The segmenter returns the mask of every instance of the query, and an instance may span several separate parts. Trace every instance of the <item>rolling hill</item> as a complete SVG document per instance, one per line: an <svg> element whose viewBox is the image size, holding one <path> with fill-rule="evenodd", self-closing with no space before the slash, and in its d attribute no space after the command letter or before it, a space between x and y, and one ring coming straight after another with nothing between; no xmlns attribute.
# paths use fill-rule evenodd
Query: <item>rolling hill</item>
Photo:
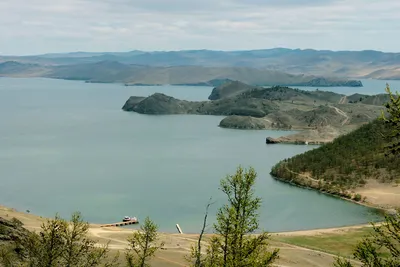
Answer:
<svg viewBox="0 0 400 267"><path fill-rule="evenodd" d="M11 61L17 61L23 63L31 63L43 65L53 65L86 64L104 61L116 61L120 63L131 65L143 65L161 67L185 66L224 67L250 68L284 72L288 73L332 77L369 78L380 79L400 79L400 53L387 53L369 50L361 51L331 51L327 50L299 49L274 48L270 49L239 51L186 50L178 51L161 51L147 52L143 51L91 53L83 52L38 55L32 56L0 56L0 62Z"/></svg>
<svg viewBox="0 0 400 267"><path fill-rule="evenodd" d="M239 80L246 83L256 85L275 85L318 86L322 87L327 86L362 86L361 82L347 79L329 78L324 78L312 76L290 74L279 71L241 67L214 67L192 66L183 66L161 67L138 65L129 65L115 61L103 61L92 63L73 64L52 66L44 66L36 64L12 62L8 61L0 64L0 75L7 76L25 76L23 75L52 78L75 80L81 80L89 82L106 83L124 83L127 85L158 85L162 84L187 85L216 85L228 80Z"/></svg>
<svg viewBox="0 0 400 267"><path fill-rule="evenodd" d="M197 102L180 100L163 94L157 93L147 97L132 96L127 100L122 109L143 114L188 114L211 115L221 115L228 116L219 123L221 127L240 129L284 129L319 130L316 132L310 132L315 140L317 133L329 138L322 142L328 142L342 133L349 131L371 121L380 115L383 106L358 103L341 103L345 96L340 94L320 90L308 91L279 86L267 88L252 86L236 81L229 81L213 89L210 98L215 100ZM317 129L321 128L328 129L332 134ZM307 135L298 142L305 142ZM286 138L284 142L294 142ZM341 130L332 130L334 127Z"/></svg>

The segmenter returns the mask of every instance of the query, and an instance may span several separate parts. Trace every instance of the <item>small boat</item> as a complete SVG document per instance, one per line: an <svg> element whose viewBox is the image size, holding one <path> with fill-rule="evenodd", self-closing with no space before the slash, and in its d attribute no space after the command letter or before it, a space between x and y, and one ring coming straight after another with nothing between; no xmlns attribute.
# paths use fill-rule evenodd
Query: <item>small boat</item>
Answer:
<svg viewBox="0 0 400 267"><path fill-rule="evenodd" d="M124 222L137 222L138 221L136 217L134 217L124 216L123 221Z"/></svg>

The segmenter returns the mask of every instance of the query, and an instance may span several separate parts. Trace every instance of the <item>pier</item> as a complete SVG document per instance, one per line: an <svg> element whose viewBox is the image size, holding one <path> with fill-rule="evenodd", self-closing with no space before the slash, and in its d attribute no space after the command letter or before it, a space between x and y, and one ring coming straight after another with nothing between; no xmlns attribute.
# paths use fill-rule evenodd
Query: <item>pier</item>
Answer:
<svg viewBox="0 0 400 267"><path fill-rule="evenodd" d="M105 224L100 226L101 227L118 227L130 225L134 224L138 224L140 222L136 221L128 221L124 222L121 222L109 224Z"/></svg>

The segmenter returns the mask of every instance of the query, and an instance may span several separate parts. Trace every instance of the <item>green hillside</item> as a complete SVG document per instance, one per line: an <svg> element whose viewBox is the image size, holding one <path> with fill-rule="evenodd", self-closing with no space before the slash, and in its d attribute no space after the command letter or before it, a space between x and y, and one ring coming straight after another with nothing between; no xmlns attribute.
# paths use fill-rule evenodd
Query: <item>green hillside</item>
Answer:
<svg viewBox="0 0 400 267"><path fill-rule="evenodd" d="M387 142L384 136L389 135L390 130L386 124L380 120L376 120L346 135L337 138L333 142L294 157L280 162L272 168L271 174L281 180L297 184L314 188L318 190L341 195L348 197L346 190L364 185L370 179L376 179L382 182L393 182L399 178L400 168L400 157L392 156L385 156L384 151Z"/></svg>

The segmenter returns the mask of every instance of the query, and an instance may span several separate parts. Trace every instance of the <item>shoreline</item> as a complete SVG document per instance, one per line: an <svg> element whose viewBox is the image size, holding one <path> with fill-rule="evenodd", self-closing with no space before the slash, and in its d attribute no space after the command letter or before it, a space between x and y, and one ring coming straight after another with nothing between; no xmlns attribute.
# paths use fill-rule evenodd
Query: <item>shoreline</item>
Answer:
<svg viewBox="0 0 400 267"><path fill-rule="evenodd" d="M288 231L286 232L274 232L268 233L274 236L312 236L322 234L341 232L355 229L370 228L372 227L371 223L366 223L364 224L358 224L346 226L337 227L321 228L314 229L308 230ZM381 224L383 222L378 222L377 225Z"/></svg>
<svg viewBox="0 0 400 267"><path fill-rule="evenodd" d="M46 217L33 214L18 210L14 208L7 207L0 204L0 217L7 219L16 218L20 220L24 223L24 227L31 229L39 229L41 224L47 220L54 217ZM359 229L368 227L372 227L371 223L364 223L362 224L348 225L335 227L317 228L313 229L301 230L294 230L274 232L267 232L272 236L305 236L322 234L326 233L341 232L353 229ZM91 229L97 229L106 232L110 232L114 231L121 232L131 232L137 230L137 228L117 227L100 227L105 224L94 223L88 222ZM159 231L160 234L168 236L196 236L200 233L185 233L181 234L177 232L169 232ZM207 233L204 235L213 235L213 233ZM382 222L377 222L378 225ZM140 226L140 222L138 225Z"/></svg>
<svg viewBox="0 0 400 267"><path fill-rule="evenodd" d="M284 179L271 174L272 177L277 181L294 186L300 188L305 189L312 190L319 193L336 198L359 205L369 208L373 209L386 215L386 214L390 214L392 210L395 210L395 207L383 207L376 204L363 202L364 201L355 201L355 200L343 197L337 194L335 194L324 191L319 190L313 187L308 186L299 184L292 181L286 180Z"/></svg>

